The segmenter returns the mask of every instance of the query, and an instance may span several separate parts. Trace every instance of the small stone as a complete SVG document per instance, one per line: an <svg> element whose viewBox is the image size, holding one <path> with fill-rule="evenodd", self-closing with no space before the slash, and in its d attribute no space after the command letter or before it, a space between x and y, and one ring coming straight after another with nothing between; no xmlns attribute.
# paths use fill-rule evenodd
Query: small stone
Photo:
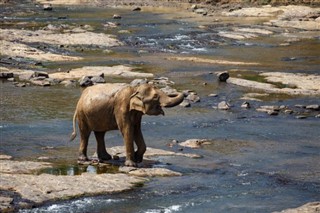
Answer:
<svg viewBox="0 0 320 213"><path fill-rule="evenodd" d="M43 10L48 11L52 11L53 9L52 5L50 4L44 4L43 6Z"/></svg>
<svg viewBox="0 0 320 213"><path fill-rule="evenodd" d="M7 78L8 81L14 82L16 80L13 78Z"/></svg>
<svg viewBox="0 0 320 213"><path fill-rule="evenodd" d="M223 110L229 110L230 109L230 105L225 101L223 101L218 104L218 109Z"/></svg>
<svg viewBox="0 0 320 213"><path fill-rule="evenodd" d="M35 73L34 71L34 76L32 77L40 77L49 78L49 76L47 72L43 72L37 71Z"/></svg>
<svg viewBox="0 0 320 213"><path fill-rule="evenodd" d="M113 160L119 160L121 158L117 155L114 155L112 156Z"/></svg>
<svg viewBox="0 0 320 213"><path fill-rule="evenodd" d="M191 7L192 10L194 10L198 9L198 6L195 4L194 3Z"/></svg>
<svg viewBox="0 0 320 213"><path fill-rule="evenodd" d="M218 95L214 93L212 93L207 96L209 97L218 97Z"/></svg>
<svg viewBox="0 0 320 213"><path fill-rule="evenodd" d="M299 115L295 117L298 119L306 119L308 117L303 115Z"/></svg>
<svg viewBox="0 0 320 213"><path fill-rule="evenodd" d="M279 114L279 112L274 110L273 110L271 110L266 113L273 116L275 116Z"/></svg>
<svg viewBox="0 0 320 213"><path fill-rule="evenodd" d="M247 108L247 109L251 108L250 103L248 102L243 102L241 106L243 108Z"/></svg>
<svg viewBox="0 0 320 213"><path fill-rule="evenodd" d="M306 105L296 104L295 107L298 108L306 108Z"/></svg>
<svg viewBox="0 0 320 213"><path fill-rule="evenodd" d="M200 102L200 97L194 93L190 93L186 98L186 100L188 100L192 102L193 103Z"/></svg>
<svg viewBox="0 0 320 213"><path fill-rule="evenodd" d="M131 10L133 11L141 11L141 8L140 7L136 7Z"/></svg>
<svg viewBox="0 0 320 213"><path fill-rule="evenodd" d="M50 158L46 156L41 156L43 157L39 157L36 159L41 160L50 160Z"/></svg>
<svg viewBox="0 0 320 213"><path fill-rule="evenodd" d="M319 114L314 117L316 118L320 118L320 114Z"/></svg>
<svg viewBox="0 0 320 213"><path fill-rule="evenodd" d="M17 87L26 87L26 83L18 83L14 85Z"/></svg>
<svg viewBox="0 0 320 213"><path fill-rule="evenodd" d="M219 79L220 82L226 82L229 77L229 73L227 72L218 72L217 75Z"/></svg>
<svg viewBox="0 0 320 213"><path fill-rule="evenodd" d="M122 17L118 14L114 14L113 17L113 19L121 19Z"/></svg>
<svg viewBox="0 0 320 213"><path fill-rule="evenodd" d="M292 114L293 112L293 110L287 109L283 111L285 112L283 113L288 114Z"/></svg>

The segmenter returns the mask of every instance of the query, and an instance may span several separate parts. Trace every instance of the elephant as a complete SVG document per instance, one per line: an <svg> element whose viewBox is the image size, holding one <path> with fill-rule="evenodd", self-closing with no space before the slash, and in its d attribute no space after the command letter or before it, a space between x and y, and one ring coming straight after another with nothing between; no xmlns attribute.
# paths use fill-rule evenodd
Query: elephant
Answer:
<svg viewBox="0 0 320 213"><path fill-rule="evenodd" d="M70 142L76 138L76 120L78 123L80 138L80 143L78 161L88 161L87 153L88 139L93 130L97 143L97 155L99 161L105 161L113 159L106 149L104 138L106 132L112 130L120 130L124 140L126 155L125 166L132 166L136 167L138 163L142 162L144 154L146 150L146 145L141 130L141 123L142 115L164 115L163 107L173 107L180 104L184 99L184 94L178 92L172 95L168 95L153 85L146 83L134 86L129 84L119 83L109 83L105 84L97 84L84 89L77 104L73 119L73 131L70 138ZM137 147L136 152L134 149L134 141Z"/></svg>

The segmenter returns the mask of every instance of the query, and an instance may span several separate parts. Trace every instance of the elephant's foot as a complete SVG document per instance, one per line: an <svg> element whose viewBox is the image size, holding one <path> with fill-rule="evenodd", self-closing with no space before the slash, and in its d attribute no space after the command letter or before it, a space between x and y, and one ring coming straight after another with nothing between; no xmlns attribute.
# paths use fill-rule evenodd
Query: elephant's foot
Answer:
<svg viewBox="0 0 320 213"><path fill-rule="evenodd" d="M98 157L99 161L108 161L112 159L112 156L106 152L102 153L98 153Z"/></svg>
<svg viewBox="0 0 320 213"><path fill-rule="evenodd" d="M137 163L133 162L135 161L130 160L126 160L125 162L125 166L132 167L137 167Z"/></svg>
<svg viewBox="0 0 320 213"><path fill-rule="evenodd" d="M143 161L143 154L139 154L138 152L135 152L135 162L140 163Z"/></svg>

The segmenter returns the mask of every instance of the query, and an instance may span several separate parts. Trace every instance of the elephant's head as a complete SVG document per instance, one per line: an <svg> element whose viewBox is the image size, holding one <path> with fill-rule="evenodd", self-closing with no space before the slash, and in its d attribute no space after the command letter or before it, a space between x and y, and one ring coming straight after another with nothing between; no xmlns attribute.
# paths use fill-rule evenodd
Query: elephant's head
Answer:
<svg viewBox="0 0 320 213"><path fill-rule="evenodd" d="M146 83L147 84L143 84L136 87L135 93L131 95L130 104L130 110L136 110L148 115L160 115L160 114L164 115L164 113L162 109L162 107L173 107L179 104L183 101L184 97L183 93L179 93L172 95L168 95L159 89L153 86Z"/></svg>

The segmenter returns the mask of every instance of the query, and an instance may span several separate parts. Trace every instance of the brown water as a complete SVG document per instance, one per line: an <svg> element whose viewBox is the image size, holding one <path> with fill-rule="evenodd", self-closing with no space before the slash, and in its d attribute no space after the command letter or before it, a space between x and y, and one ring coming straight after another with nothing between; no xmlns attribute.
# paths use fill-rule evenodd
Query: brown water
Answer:
<svg viewBox="0 0 320 213"><path fill-rule="evenodd" d="M320 155L320 120L314 117L317 112L309 113L307 119L299 120L293 115L270 116L253 110L260 105L287 105L293 108L295 104L320 104L319 97L295 97L284 95L272 94L262 102L251 101L253 109L243 110L240 106L243 101L239 99L245 92L258 92L227 84L217 82L216 76L211 73L216 71L238 69L246 72L251 78L258 79L257 72L264 71L296 72L319 74L319 57L320 44L319 37L304 39L284 47L278 45L289 38L281 33L283 29L274 29L277 33L271 36L243 41L236 41L219 37L217 33L221 30L227 30L234 26L234 19L219 24L193 19L178 18L173 14L140 12L106 8L83 8L79 7L57 8L49 14L28 4L12 10L21 12L3 13L7 18L2 17L2 27L12 27L23 26L36 29L49 24L88 24L94 27L95 31L115 34L126 45L111 49L113 53L107 54L98 48L82 52L72 49L63 50L70 54L80 55L86 59L78 62L58 63L45 63L39 68L53 73L58 67L63 70L88 65L104 65L127 64L139 67L140 70L153 73L157 76L166 76L176 83L174 87L180 90L189 89L196 91L201 98L201 102L193 104L191 108L177 107L166 110L166 117L144 117L142 126L147 146L171 150L167 145L174 139L180 141L192 138L211 138L215 143L196 150L186 149L183 151L203 155L202 159L189 159L181 157L157 157L161 164L156 166L166 167L183 173L182 177L152 179L142 187L126 193L76 199L71 201L53 203L40 208L21 212L217 212L269 212L297 206L320 199ZM35 160L39 157L47 155L56 166L54 169L41 171L57 175L75 175L84 172L117 172L117 167L101 169L93 166L81 167L76 164L78 142L71 143L67 142L72 129L72 117L76 102L81 92L81 88L65 88L61 86L16 88L10 82L2 81L0 85L1 93L1 121L0 126L1 140L0 153L10 154L17 160ZM262 63L257 66L245 66L201 64L166 60L172 56L190 56L237 61ZM115 29L105 30L100 26L107 21L114 21L111 16L115 13L122 14L121 25ZM122 144L122 138L118 131L107 133L106 139L108 147ZM219 111L212 108L225 99L233 105L231 111ZM262 20L244 20L240 25L245 27L259 24ZM95 151L95 140L91 137L90 141L89 154ZM109 82L129 82L133 79L105 79ZM118 30L129 30L131 34L119 34ZM199 24L208 24L207 29L199 29ZM212 93L216 93L219 97L207 97ZM21 66L30 66L22 61ZM67 19L57 19L63 16Z"/></svg>

